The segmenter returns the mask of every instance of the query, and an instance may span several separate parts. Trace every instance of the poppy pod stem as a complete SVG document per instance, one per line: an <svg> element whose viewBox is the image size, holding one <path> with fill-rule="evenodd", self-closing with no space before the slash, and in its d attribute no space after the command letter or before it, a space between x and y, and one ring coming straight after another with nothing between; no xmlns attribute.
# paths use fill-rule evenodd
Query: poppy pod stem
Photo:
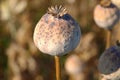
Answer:
<svg viewBox="0 0 120 80"><path fill-rule="evenodd" d="M55 56L55 62L56 74L56 80L60 80L60 64L59 57L57 56Z"/></svg>
<svg viewBox="0 0 120 80"><path fill-rule="evenodd" d="M111 37L111 30L107 30L106 41L106 49L110 47Z"/></svg>

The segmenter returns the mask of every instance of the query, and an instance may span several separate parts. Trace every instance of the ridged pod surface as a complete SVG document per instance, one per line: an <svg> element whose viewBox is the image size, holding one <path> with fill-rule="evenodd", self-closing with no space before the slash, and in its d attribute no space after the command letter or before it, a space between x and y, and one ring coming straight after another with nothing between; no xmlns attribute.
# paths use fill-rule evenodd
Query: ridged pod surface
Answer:
<svg viewBox="0 0 120 80"><path fill-rule="evenodd" d="M115 46L111 47L104 51L103 53L100 57L98 64L98 68L101 74L103 74L107 75L112 74L118 71L119 69L119 73L118 76L120 73L120 47L118 46Z"/></svg>
<svg viewBox="0 0 120 80"><path fill-rule="evenodd" d="M111 4L109 6L107 5L108 6L103 6L100 4L99 4L95 7L94 12L94 20L97 25L102 28L110 30L113 29L111 28L115 26L114 25L118 22L119 18L119 10L115 5Z"/></svg>
<svg viewBox="0 0 120 80"><path fill-rule="evenodd" d="M66 54L74 49L78 44L80 40L81 33L79 24L68 14L67 13L66 9L64 7L60 6L56 6L54 7L48 8L48 12L42 16L38 23L37 24L34 31L33 37L35 45L36 45L41 52L51 55L55 55L60 56Z"/></svg>

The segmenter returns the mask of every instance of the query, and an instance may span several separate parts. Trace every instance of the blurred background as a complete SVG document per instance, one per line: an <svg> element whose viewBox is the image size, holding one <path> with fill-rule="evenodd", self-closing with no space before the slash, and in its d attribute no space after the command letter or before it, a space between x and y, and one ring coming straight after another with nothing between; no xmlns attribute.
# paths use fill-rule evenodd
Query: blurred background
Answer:
<svg viewBox="0 0 120 80"><path fill-rule="evenodd" d="M70 80L70 77L65 70L64 65L65 62L67 57L72 54L77 54L84 62L86 66L84 75L86 79L83 80L98 80L99 78L99 73L97 67L99 57L104 50L105 50L106 40L106 32L105 30L98 27L95 23L93 19L93 12L95 7L98 3L98 1L96 0L0 0L0 80L55 80L55 71L54 58L48 55L41 53L35 46L33 42L33 32L36 25L36 24L39 20L46 12L48 8L52 5L58 5L62 4L63 5L67 8L68 12L80 25L81 30L82 34L80 43L76 49L69 54L64 56L60 58L61 66L61 72L62 80ZM114 45L116 40L120 40L120 20L115 26L113 29L112 33L111 46Z"/></svg>

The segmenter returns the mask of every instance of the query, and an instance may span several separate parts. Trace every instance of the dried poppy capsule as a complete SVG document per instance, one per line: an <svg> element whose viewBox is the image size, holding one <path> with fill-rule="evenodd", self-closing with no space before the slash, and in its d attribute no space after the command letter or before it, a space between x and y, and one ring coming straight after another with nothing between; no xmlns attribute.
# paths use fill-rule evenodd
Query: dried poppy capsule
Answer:
<svg viewBox="0 0 120 80"><path fill-rule="evenodd" d="M115 80L116 77L117 79L119 76L119 79L116 80L119 80L120 80L120 43L119 44L117 40L117 46L113 46L108 49L104 51L99 60L98 64L98 68L101 74L105 74L103 75L106 76L111 80L113 77L114 79Z"/></svg>
<svg viewBox="0 0 120 80"><path fill-rule="evenodd" d="M48 8L48 10L46 14L42 16L40 20L37 24L35 28L33 37L35 45L38 47L41 52L51 55L56 55L58 56L63 55L69 52L75 48L78 44L80 40L80 37L81 33L79 24L68 14L67 13L66 8L64 8L64 7L60 5L61 6L57 6Z"/></svg>
<svg viewBox="0 0 120 80"><path fill-rule="evenodd" d="M68 57L65 63L65 68L68 73L71 74L75 75L78 74L82 72L84 67L84 62L76 55L72 55Z"/></svg>
<svg viewBox="0 0 120 80"><path fill-rule="evenodd" d="M120 7L120 0L111 0L113 4L117 6L119 9Z"/></svg>
<svg viewBox="0 0 120 80"><path fill-rule="evenodd" d="M117 21L118 23L119 17L119 12L118 8L114 5L112 4L110 0L102 0L99 2L101 3L97 5L94 10L94 20L99 27L110 30L112 29L112 26L113 28L116 23Z"/></svg>
<svg viewBox="0 0 120 80"><path fill-rule="evenodd" d="M82 59L79 59L81 58L77 55L73 54L71 55L66 59L65 64L65 69L68 74L70 79L68 80L86 80L86 79L85 76L86 78L85 71L85 66L86 68L85 63Z"/></svg>

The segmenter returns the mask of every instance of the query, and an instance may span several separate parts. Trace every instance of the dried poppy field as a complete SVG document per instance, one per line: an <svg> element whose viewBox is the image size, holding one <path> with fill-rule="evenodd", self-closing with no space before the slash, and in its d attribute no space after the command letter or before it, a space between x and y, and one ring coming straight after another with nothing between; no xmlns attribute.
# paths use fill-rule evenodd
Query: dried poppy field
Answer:
<svg viewBox="0 0 120 80"><path fill-rule="evenodd" d="M0 80L120 80L120 0L0 0Z"/></svg>

